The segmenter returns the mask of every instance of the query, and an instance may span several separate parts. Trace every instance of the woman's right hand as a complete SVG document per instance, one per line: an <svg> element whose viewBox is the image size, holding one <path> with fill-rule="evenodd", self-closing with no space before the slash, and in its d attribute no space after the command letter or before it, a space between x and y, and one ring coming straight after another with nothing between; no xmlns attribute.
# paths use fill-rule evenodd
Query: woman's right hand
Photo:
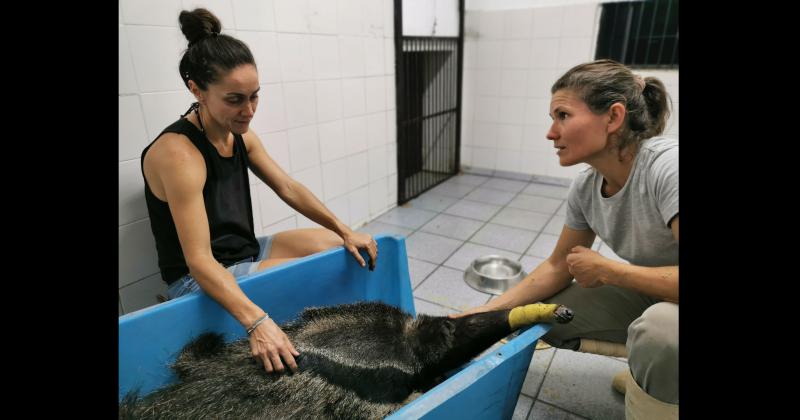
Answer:
<svg viewBox="0 0 800 420"><path fill-rule="evenodd" d="M294 372L298 369L294 357L299 356L299 354L284 332L277 326L270 317L258 325L254 331L250 334L250 341L252 356L258 360L262 361L266 371L270 373L274 371L281 372L284 370L284 363Z"/></svg>

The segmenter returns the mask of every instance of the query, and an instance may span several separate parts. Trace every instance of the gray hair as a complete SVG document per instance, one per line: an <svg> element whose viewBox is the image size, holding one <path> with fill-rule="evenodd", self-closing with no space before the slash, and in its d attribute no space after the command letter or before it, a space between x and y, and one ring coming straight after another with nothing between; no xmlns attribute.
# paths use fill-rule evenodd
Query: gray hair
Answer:
<svg viewBox="0 0 800 420"><path fill-rule="evenodd" d="M627 147L633 145L634 154L643 140L663 133L670 113L669 107L670 98L663 83L655 77L642 77L634 74L627 66L612 60L604 59L578 65L570 69L553 84L551 90L553 94L562 89L572 90L585 102L593 113L600 114L607 112L614 103L622 103L626 109L626 116L623 128L617 136L616 146L621 151Z"/></svg>

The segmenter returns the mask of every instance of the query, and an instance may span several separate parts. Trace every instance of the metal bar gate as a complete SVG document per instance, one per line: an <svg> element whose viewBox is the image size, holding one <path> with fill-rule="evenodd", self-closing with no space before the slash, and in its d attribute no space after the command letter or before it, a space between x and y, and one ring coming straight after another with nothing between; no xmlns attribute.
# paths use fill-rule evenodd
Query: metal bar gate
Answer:
<svg viewBox="0 0 800 420"><path fill-rule="evenodd" d="M423 37L402 35L402 0L395 0L395 35L397 122L398 206L419 195L458 173L460 166L461 98L463 58L463 28L464 0L459 0L459 37Z"/></svg>

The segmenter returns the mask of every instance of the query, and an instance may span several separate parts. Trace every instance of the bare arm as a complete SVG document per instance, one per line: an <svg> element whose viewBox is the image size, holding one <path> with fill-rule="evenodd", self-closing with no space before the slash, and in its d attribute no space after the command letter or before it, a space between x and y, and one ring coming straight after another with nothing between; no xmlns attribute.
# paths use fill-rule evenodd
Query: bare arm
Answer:
<svg viewBox="0 0 800 420"><path fill-rule="evenodd" d="M151 162L153 173L158 174L158 181L164 192L172 214L183 253L191 274L203 290L230 313L244 328L248 328L266 313L243 293L233 275L224 268L214 257L211 249L208 217L205 208L202 192L206 179L206 168L201 153L184 137L177 137L163 143L163 147ZM292 355L299 355L283 332L269 319L260 324L250 337L253 356L259 358L264 364L267 371L271 371L273 366L279 371L283 369L280 356L293 370L297 367Z"/></svg>
<svg viewBox="0 0 800 420"><path fill-rule="evenodd" d="M377 246L369 235L352 231L347 225L343 223L310 191L303 185L291 178L267 153L260 140L253 132L249 131L244 137L252 172L274 190L279 197L290 206L311 220L334 232L342 238L345 246L364 267L365 263L356 249L360 248L366 248L373 266L377 256Z"/></svg>
<svg viewBox="0 0 800 420"><path fill-rule="evenodd" d="M494 310L507 309L543 300L552 296L568 286L572 278L566 262L566 258L572 248L576 246L590 246L596 236L592 230L575 230L564 226L555 248L550 256L540 264L518 284L487 304L477 307L456 316L461 316L472 313Z"/></svg>
<svg viewBox="0 0 800 420"><path fill-rule="evenodd" d="M642 293L675 303L679 303L679 266L649 267L636 266L612 261L612 276L610 276L606 284L613 284L618 286L636 290ZM679 242L679 227L678 216L676 216L671 223L671 228L676 242Z"/></svg>
<svg viewBox="0 0 800 420"><path fill-rule="evenodd" d="M679 302L678 283L679 266L646 267L633 265L612 260L604 257L598 253L587 248L578 246L573 249L567 257L567 262L570 272L582 287L598 287L604 285L614 285L631 289L644 294L675 303ZM678 220L677 215L670 224L674 237L678 242Z"/></svg>

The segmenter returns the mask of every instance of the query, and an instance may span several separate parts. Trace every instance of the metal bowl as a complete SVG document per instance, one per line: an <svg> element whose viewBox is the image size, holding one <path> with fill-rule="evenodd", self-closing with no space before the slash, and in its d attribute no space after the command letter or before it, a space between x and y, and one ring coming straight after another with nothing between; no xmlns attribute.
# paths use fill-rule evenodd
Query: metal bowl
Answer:
<svg viewBox="0 0 800 420"><path fill-rule="evenodd" d="M526 275L520 263L498 255L489 255L476 258L465 271L464 276L465 281L468 285L477 290L486 293L497 295L501 294L521 281Z"/></svg>

